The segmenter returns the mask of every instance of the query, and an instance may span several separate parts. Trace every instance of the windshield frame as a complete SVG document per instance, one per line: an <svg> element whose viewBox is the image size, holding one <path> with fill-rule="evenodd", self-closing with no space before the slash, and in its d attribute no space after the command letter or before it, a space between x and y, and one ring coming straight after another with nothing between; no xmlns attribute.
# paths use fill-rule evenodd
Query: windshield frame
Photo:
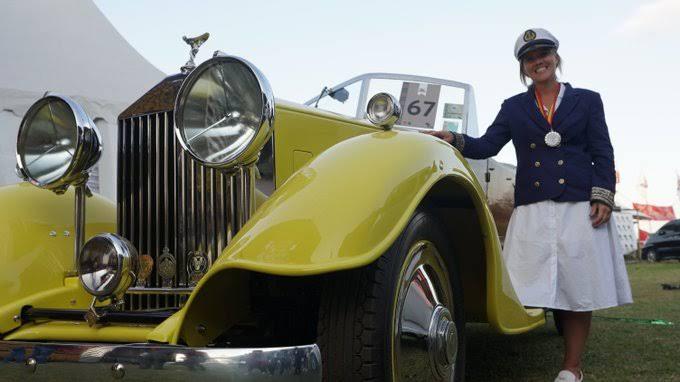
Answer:
<svg viewBox="0 0 680 382"><path fill-rule="evenodd" d="M361 81L360 92L356 111L353 117L360 120L366 120L366 107L369 88L371 80L394 80L408 82L415 82L442 85L462 89L464 92L464 100L462 126L462 132L472 136L477 136L477 129L474 91L471 85L461 82L431 77L391 73L365 73L343 82L312 98L304 103L307 106L314 107L317 101L328 96L335 90L347 87ZM395 126L395 127L412 130L424 130L407 126ZM435 128L435 130L441 130L441 128Z"/></svg>

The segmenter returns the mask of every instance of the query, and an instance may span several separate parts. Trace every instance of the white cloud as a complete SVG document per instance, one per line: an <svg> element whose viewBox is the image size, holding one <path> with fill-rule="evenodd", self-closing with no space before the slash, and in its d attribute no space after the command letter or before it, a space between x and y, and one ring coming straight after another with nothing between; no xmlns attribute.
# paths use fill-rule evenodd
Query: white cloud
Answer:
<svg viewBox="0 0 680 382"><path fill-rule="evenodd" d="M673 30L677 30L680 17L680 0L657 0L639 6L624 22L619 28L618 32L629 33L667 32Z"/></svg>

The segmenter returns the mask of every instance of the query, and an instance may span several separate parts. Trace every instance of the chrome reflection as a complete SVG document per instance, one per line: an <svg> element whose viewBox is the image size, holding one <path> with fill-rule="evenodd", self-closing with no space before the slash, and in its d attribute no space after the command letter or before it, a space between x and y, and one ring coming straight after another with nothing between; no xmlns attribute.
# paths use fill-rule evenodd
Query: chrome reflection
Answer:
<svg viewBox="0 0 680 382"><path fill-rule="evenodd" d="M31 106L22 120L18 134L16 152L18 172L36 186L50 189L60 193L64 192L69 185L85 183L87 178L87 172L97 161L101 154L101 138L95 125L79 104L67 97L49 93Z"/></svg>
<svg viewBox="0 0 680 382"><path fill-rule="evenodd" d="M110 345L94 344L70 344L0 341L0 374L10 379L27 377L25 366L27 359L35 359L36 374L32 378L42 375L52 381L71 381L74 375L82 375L84 370L88 370L88 379L106 379L112 377L111 365L118 365L117 370L125 370L125 380L155 380L163 378L178 380L191 378L203 381L243 380L254 381L321 381L320 349L315 345L279 348L236 349L222 348L192 348L181 346L142 344ZM41 372L43 368L49 373Z"/></svg>
<svg viewBox="0 0 680 382"><path fill-rule="evenodd" d="M395 97L388 93L383 92L375 95L370 99L367 105L367 117L372 123L382 127L387 130L391 128L397 121L401 115L401 107Z"/></svg>
<svg viewBox="0 0 680 382"><path fill-rule="evenodd" d="M78 258L78 272L81 283L87 292L101 300L111 297L119 299L126 290L135 282L139 266L139 256L134 246L126 239L111 233L97 234L85 244Z"/></svg>
<svg viewBox="0 0 680 382"><path fill-rule="evenodd" d="M458 335L453 317L453 304L446 267L435 246L427 241L420 241L413 246L407 257L407 265L402 274L396 309L394 328L393 372L395 381L421 381L426 380L453 381L458 344ZM404 369L403 365L418 365ZM407 369L408 373L403 372Z"/></svg>
<svg viewBox="0 0 680 382"><path fill-rule="evenodd" d="M199 161L208 166L224 169L229 169L237 165L247 165L255 161L261 148L270 137L274 114L274 98L267 80L255 66L238 57L218 55L195 68L184 82L178 94L175 107L175 127L177 136L183 148Z"/></svg>

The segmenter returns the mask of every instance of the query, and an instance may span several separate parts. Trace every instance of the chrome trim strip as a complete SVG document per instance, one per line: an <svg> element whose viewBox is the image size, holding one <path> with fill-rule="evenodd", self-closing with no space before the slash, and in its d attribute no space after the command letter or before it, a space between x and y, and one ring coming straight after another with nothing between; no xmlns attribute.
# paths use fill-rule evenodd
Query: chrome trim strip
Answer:
<svg viewBox="0 0 680 382"><path fill-rule="evenodd" d="M139 295L146 294L165 294L169 295L176 294L183 294L190 295L195 288L148 288L134 287L129 289L128 289L126 293L131 294Z"/></svg>
<svg viewBox="0 0 680 382"><path fill-rule="evenodd" d="M153 141L152 130L151 115L147 115L146 119L147 123L147 185L146 189L147 197L147 206L146 210L147 218L146 222L147 230L146 251L144 252L140 249L140 254L151 255L153 239L153 228L154 224L148 224L154 220L152 220L153 214L153 200L152 196L154 188L153 187L153 180L155 175L153 169Z"/></svg>
<svg viewBox="0 0 680 382"><path fill-rule="evenodd" d="M165 127L172 143L171 149L172 155L172 168L173 178L172 185L166 185L166 189L172 187L173 192L172 199L172 211L173 241L173 252L174 252L180 268L181 270L185 265L185 260L183 256L179 256L179 247L178 229L179 225L178 208L178 188L177 184L179 180L178 167L179 154L182 150L177 143L177 139L169 126L174 126L174 121L170 122L173 117L170 112L165 112L165 118L167 123ZM184 272L178 272L176 283L176 286L186 285L186 280Z"/></svg>
<svg viewBox="0 0 680 382"><path fill-rule="evenodd" d="M163 201L164 205L163 218L164 233L163 240L163 246L170 248L169 245L169 220L168 215L169 207L168 198L169 200L168 191L168 187L169 179L168 175L169 171L169 160L168 135L170 135L167 128L168 122L167 113L164 113L164 134L163 155L164 159L163 164L164 181L163 192Z"/></svg>
<svg viewBox="0 0 680 382"><path fill-rule="evenodd" d="M117 225L116 229L118 233L122 235L123 225L122 217L125 209L124 198L124 186L122 181L125 162L124 151L124 136L123 132L124 120L118 120L117 153L117 161L116 165L117 183L116 181L117 189Z"/></svg>
<svg viewBox="0 0 680 382"><path fill-rule="evenodd" d="M161 221L162 211L162 200L159 195L162 186L161 177L162 173L161 167L162 163L161 156L161 152L159 148L161 145L161 138L163 134L163 130L160 119L162 115L158 114L155 114L156 120L156 128L154 154L156 163L155 170L156 185L155 192L155 206L156 210L155 219L156 224L152 224L155 226L155 243L154 254L149 253L156 263L161 249L161 233L162 225L157 223ZM155 281L154 285L161 285L160 276L155 263L153 273Z"/></svg>
<svg viewBox="0 0 680 382"><path fill-rule="evenodd" d="M136 234L135 214L139 207L137 197L137 193L135 192L136 186L136 173L134 164L138 162L137 151L135 145L135 138L136 134L134 132L135 126L135 122L134 118L130 120L130 129L129 133L130 141L130 167L129 180L131 204L130 215L130 227L128 240L135 244L137 232Z"/></svg>
<svg viewBox="0 0 680 382"><path fill-rule="evenodd" d="M138 174L138 186L136 191L138 194L139 204L139 208L136 212L139 223L139 236L137 242L132 242L137 249L143 249L144 237L145 234L144 229L144 210L145 206L144 193L145 184L144 177L144 129L142 116L137 118L138 122L138 134L139 132L138 151L139 155L138 160L139 165Z"/></svg>
<svg viewBox="0 0 680 382"><path fill-rule="evenodd" d="M185 253L188 246L188 240L187 236L188 228L188 219L187 206L188 202L187 197L187 174L188 170L187 165L188 156L185 151L182 150L180 157L179 175L178 179L180 179L181 183L178 187L179 192L178 197L181 210L181 219L180 226L182 227L177 229L177 234L181 240L181 246L175 249L179 258L184 256L179 256L180 253ZM184 280L180 285L184 286L187 284Z"/></svg>
<svg viewBox="0 0 680 382"><path fill-rule="evenodd" d="M145 381L161 379L215 381L233 380L262 381L322 381L322 368L319 348L316 344L293 347L265 348L192 348L182 346L143 344L40 343L28 342L0 341L0 375L11 380L31 380L70 381L77 375L87 375L88 379L122 379L128 381Z"/></svg>

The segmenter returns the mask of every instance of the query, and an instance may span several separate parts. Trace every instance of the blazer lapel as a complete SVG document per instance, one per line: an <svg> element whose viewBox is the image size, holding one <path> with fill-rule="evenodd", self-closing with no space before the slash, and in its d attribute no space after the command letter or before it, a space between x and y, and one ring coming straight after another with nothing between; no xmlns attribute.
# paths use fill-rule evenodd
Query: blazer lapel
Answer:
<svg viewBox="0 0 680 382"><path fill-rule="evenodd" d="M522 104L530 118L535 122L537 126L545 131L548 131L550 127L547 121L540 112L536 103L534 95L534 87L530 86L527 91L521 98L522 100L521 104ZM560 110L561 106L557 109Z"/></svg>
<svg viewBox="0 0 680 382"><path fill-rule="evenodd" d="M574 109L577 103L578 99L578 93L574 91L570 84L566 83L563 85L566 86L564 94L561 102L555 113L553 120L553 129L557 129L557 128Z"/></svg>

